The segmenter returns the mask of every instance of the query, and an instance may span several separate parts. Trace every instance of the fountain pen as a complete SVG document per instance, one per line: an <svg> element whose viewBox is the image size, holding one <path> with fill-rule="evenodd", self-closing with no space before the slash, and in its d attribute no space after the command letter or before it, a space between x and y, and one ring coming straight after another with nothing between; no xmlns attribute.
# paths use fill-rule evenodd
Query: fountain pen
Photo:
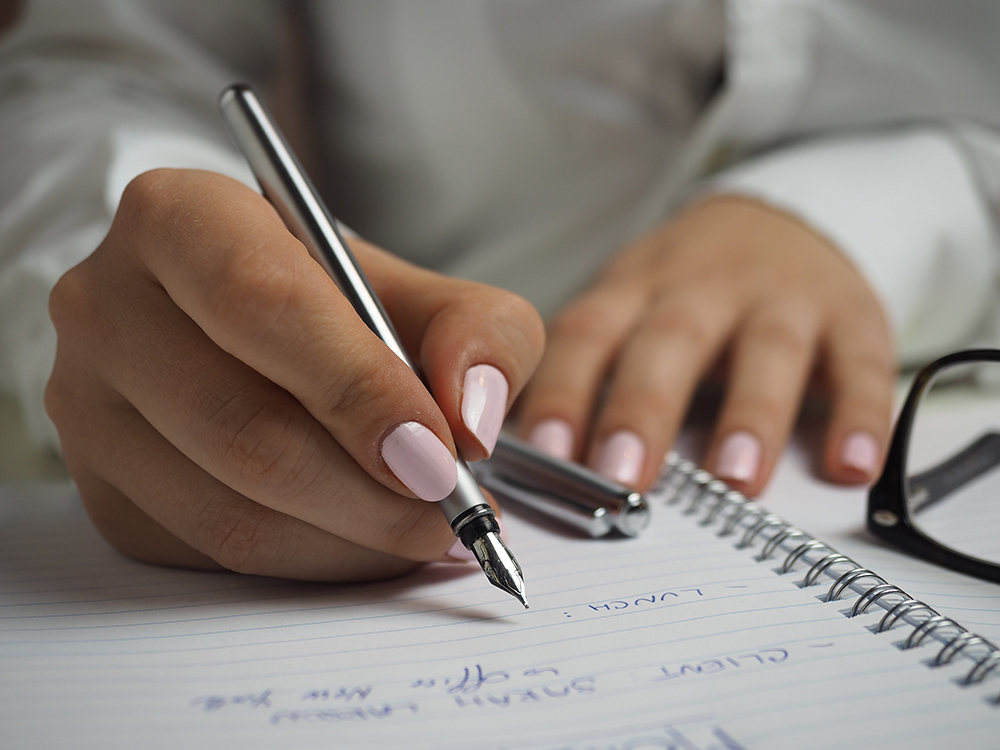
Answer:
<svg viewBox="0 0 1000 750"><path fill-rule="evenodd" d="M264 195L276 209L287 227L331 277L367 326L414 372L420 373L402 345L384 309L338 229L337 223L324 204L282 135L249 86L236 83L223 91L218 102L221 114L235 142L246 158L259 183ZM501 539L495 514L465 461L457 458L458 481L454 491L438 503L454 534L475 556L490 583L515 597L527 608L523 575L517 561Z"/></svg>

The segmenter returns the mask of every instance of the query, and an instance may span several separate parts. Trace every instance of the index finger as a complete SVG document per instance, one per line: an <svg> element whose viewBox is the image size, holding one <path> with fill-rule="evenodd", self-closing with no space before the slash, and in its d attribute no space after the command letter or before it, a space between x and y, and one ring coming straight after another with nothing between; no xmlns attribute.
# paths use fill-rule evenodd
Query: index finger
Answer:
<svg viewBox="0 0 1000 750"><path fill-rule="evenodd" d="M162 170L137 177L122 198L122 226L138 261L161 284L173 301L220 347L293 395L369 475L394 491L431 500L443 499L455 486L454 447L446 419L417 376L370 331L324 271L278 221L262 197L231 179L205 172Z"/></svg>
<svg viewBox="0 0 1000 750"><path fill-rule="evenodd" d="M354 242L358 254L408 349L417 353L418 364L435 399L447 419L462 456L471 461L490 455L506 414L534 371L544 350L545 332L539 314L524 298L505 290L464 280L451 279L420 268L404 274L393 269L406 263L363 242Z"/></svg>

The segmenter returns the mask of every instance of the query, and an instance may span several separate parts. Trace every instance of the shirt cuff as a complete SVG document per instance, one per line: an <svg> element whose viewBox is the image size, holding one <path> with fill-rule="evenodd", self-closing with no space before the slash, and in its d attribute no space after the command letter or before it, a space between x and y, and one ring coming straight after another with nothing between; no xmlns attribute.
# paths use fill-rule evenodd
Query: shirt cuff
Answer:
<svg viewBox="0 0 1000 750"><path fill-rule="evenodd" d="M795 215L834 243L863 273L881 299L895 332L901 361L913 364L969 341L989 310L993 293L996 239L990 212L961 149L947 133L929 127L831 138L791 146L753 159L714 176L707 192L747 195Z"/></svg>

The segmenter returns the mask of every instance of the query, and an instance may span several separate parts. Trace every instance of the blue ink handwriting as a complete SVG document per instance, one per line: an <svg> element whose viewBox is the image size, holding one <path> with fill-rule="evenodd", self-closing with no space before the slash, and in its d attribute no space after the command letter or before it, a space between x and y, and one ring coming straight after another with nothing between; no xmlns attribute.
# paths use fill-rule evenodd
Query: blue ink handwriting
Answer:
<svg viewBox="0 0 1000 750"><path fill-rule="evenodd" d="M692 675L711 674L728 670L739 669L749 666L763 666L781 663L788 659L790 653L784 648L771 648L739 655L721 657L692 663L685 663L673 669L666 666L660 666L658 674L651 678L654 681L671 680Z"/></svg>
<svg viewBox="0 0 1000 750"><path fill-rule="evenodd" d="M640 596L634 599L612 601L586 605L591 611L619 611L631 608L634 609L642 606L663 603L673 603L682 598L704 597L701 588L693 588L674 591L661 592Z"/></svg>
<svg viewBox="0 0 1000 750"><path fill-rule="evenodd" d="M473 706L484 707L508 707L514 705L528 703L538 703L548 699L554 699L566 697L577 694L587 694L596 692L596 679L592 677L581 677L559 685L545 685L528 689L518 689L495 693L486 693L474 695L459 695L454 697L456 705L460 708Z"/></svg>
<svg viewBox="0 0 1000 750"><path fill-rule="evenodd" d="M355 698L359 701L367 699L373 689L371 685L361 687L340 687L333 689L321 689L308 691L301 696L301 701L335 701L340 700L348 702Z"/></svg>
<svg viewBox="0 0 1000 750"><path fill-rule="evenodd" d="M251 708L265 707L270 708L272 692L269 688L258 694L251 693L229 696L218 695L202 696L196 698L191 701L192 706L200 707L207 712L218 711L228 705L242 705Z"/></svg>
<svg viewBox="0 0 1000 750"><path fill-rule="evenodd" d="M315 708L299 710L284 710L276 711L270 718L271 723L310 721L319 722L335 722L384 720L401 713L416 713L420 710L416 703L384 703L380 705L357 706L338 708Z"/></svg>

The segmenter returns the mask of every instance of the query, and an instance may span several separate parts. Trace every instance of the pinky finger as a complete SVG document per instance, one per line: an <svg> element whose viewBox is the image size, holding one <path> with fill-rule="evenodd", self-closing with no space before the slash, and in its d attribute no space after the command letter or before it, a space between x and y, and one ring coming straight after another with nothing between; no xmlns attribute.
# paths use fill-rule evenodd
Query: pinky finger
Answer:
<svg viewBox="0 0 1000 750"><path fill-rule="evenodd" d="M207 555L184 542L155 521L113 486L85 470L79 469L74 472L74 480L89 516L95 527L107 543L123 554L139 561L156 565L208 570L225 570L222 566Z"/></svg>
<svg viewBox="0 0 1000 750"><path fill-rule="evenodd" d="M881 327L869 327L861 334L857 327L844 323L832 329L827 348L828 374L832 388L832 404L823 457L824 474L833 481L848 484L863 484L875 480L881 468L891 429L895 376L893 352L888 331Z"/></svg>
<svg viewBox="0 0 1000 750"><path fill-rule="evenodd" d="M192 462L160 435L134 409L122 408L115 411L114 435L128 435L128 439L104 441L100 452L87 449L97 441L70 441L67 452L67 465L78 484L85 507L102 536L120 552L145 562L182 567L226 569L254 575L332 582L370 580L396 576L415 567L417 563L365 548L300 520L257 503L229 488ZM77 460L88 451L90 460Z"/></svg>

